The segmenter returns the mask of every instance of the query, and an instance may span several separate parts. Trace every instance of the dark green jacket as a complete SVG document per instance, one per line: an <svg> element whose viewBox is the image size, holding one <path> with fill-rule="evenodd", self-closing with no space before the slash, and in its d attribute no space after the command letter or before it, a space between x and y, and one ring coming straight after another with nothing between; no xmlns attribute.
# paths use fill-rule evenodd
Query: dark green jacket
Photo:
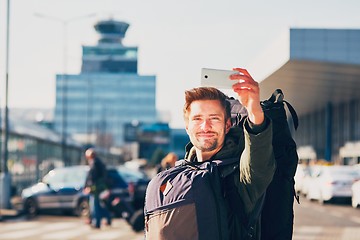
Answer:
<svg viewBox="0 0 360 240"><path fill-rule="evenodd" d="M240 163L239 171L234 171L233 170L233 166L229 166L221 171L226 172L233 171L231 175L233 182L242 202L239 204L245 213L248 214L253 210L258 200L266 190L271 181L276 168L272 145L272 127L271 120L267 118L260 129L251 125L246 117L241 126L232 127L226 136L223 148L210 159L213 160L221 160L239 157ZM239 226L241 219L232 216L229 220L229 229L233 236L237 234L233 231L241 231ZM195 150L190 142L186 148L187 150L185 158L191 161L196 161L196 157ZM257 232L259 233L259 226L257 226ZM261 234L257 234L257 238L259 238Z"/></svg>

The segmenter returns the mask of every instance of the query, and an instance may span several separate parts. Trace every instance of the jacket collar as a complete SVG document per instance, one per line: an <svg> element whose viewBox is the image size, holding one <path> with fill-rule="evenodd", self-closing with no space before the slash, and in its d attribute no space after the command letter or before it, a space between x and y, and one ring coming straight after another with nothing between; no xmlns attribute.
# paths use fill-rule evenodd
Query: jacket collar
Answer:
<svg viewBox="0 0 360 240"><path fill-rule="evenodd" d="M226 136L224 145L220 150L219 152L212 156L210 160L231 158L239 156L239 158L242 151L242 148L240 152L239 146L239 142L240 140L243 136L243 129L240 127L232 127ZM191 142L189 142L185 147L186 152L185 156L185 160L191 161L192 162L197 161L195 148Z"/></svg>

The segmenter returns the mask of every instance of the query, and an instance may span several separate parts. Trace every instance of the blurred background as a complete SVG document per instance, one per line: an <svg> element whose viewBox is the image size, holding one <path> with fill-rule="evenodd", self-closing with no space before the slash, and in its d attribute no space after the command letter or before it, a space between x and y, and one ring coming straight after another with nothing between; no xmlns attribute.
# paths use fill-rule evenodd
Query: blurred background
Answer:
<svg viewBox="0 0 360 240"><path fill-rule="evenodd" d="M268 99L275 89L280 88L297 112L300 124L298 130L293 132L298 148L300 164L311 165L319 162L324 165L357 165L360 161L360 14L360 2L354 0L344 1L328 0L292 2L283 0L265 1L193 1L87 0L0 0L0 50L1 160L1 208L9 208L11 196L19 195L24 188L39 181L51 170L58 167L85 164L83 153L89 147L94 147L108 165L126 165L130 168L143 171L150 175L168 153L175 153L179 159L184 157L184 146L189 141L183 125L182 111L184 90L199 86L201 68L230 69L234 67L245 67L260 84L262 100Z"/></svg>

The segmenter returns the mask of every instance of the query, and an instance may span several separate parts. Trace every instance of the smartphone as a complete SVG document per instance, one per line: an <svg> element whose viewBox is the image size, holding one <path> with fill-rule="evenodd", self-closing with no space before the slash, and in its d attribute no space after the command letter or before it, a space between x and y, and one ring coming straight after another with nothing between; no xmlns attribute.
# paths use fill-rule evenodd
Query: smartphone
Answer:
<svg viewBox="0 0 360 240"><path fill-rule="evenodd" d="M214 69L206 68L202 68L201 71L201 86L206 86L219 88L226 89L231 89L232 85L236 83L236 81L232 80L229 79L229 76L235 73L239 73L237 71L227 70Z"/></svg>

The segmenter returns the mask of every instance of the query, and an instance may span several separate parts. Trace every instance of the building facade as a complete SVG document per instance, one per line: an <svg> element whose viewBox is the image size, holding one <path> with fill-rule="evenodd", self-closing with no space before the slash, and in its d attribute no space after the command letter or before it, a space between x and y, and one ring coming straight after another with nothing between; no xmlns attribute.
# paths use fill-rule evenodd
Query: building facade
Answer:
<svg viewBox="0 0 360 240"><path fill-rule="evenodd" d="M143 76L138 74L137 64L138 60L138 47L123 46L122 41L129 26L127 23L113 20L99 21L95 26L95 30L101 35L96 46L83 46L82 66L80 74L76 75L65 74L56 76L56 104L54 117L55 121L55 129L65 135L70 135L83 143L94 144L105 149L122 146L124 142L124 124L135 121L142 122L156 122L156 75Z"/></svg>
<svg viewBox="0 0 360 240"><path fill-rule="evenodd" d="M262 99L268 98L275 88L279 88L283 90L285 97L295 108L299 116L299 129L293 133L298 146L299 157L303 160L323 160L334 163L345 164L355 164L360 163L360 152L358 148L360 141L360 29L315 29L293 28L289 31L284 43L276 45L281 46L287 46L286 52L277 68L260 83ZM275 63L277 54L272 54L273 59ZM274 48L278 53L283 51Z"/></svg>

